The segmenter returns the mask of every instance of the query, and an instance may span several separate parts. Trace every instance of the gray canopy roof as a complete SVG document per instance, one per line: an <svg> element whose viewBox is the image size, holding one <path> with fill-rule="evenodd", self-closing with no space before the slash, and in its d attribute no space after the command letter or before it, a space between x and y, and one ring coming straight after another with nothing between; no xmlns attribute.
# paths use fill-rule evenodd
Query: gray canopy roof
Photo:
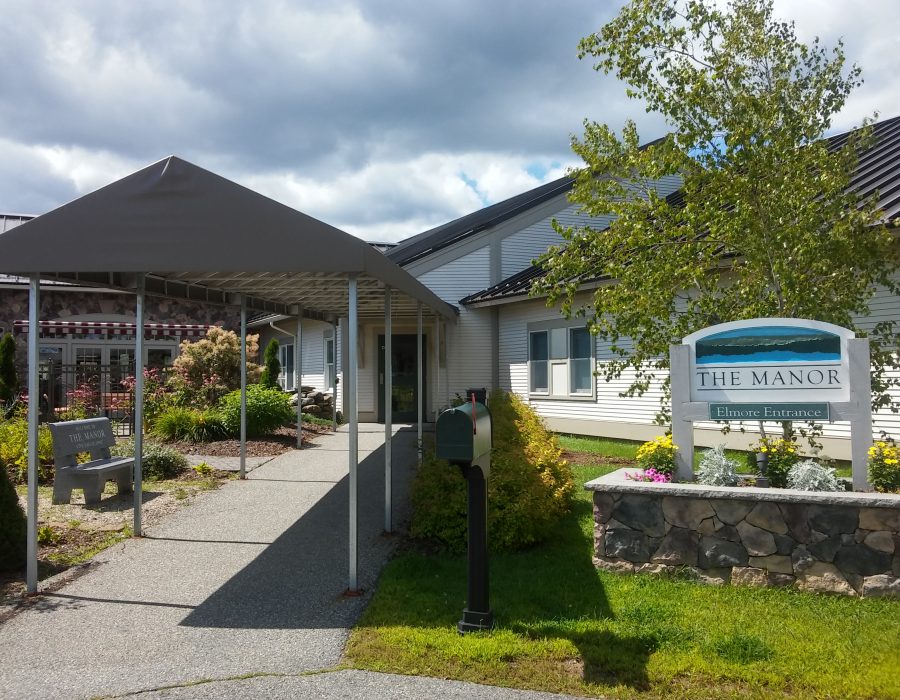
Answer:
<svg viewBox="0 0 900 700"><path fill-rule="evenodd" d="M246 294L250 308L279 313L293 313L299 304L309 316L345 316L348 308L347 275L358 275L360 317L381 315L385 284L401 292L394 305L395 314L411 313L419 301L442 317L453 318L456 310L364 241L173 155L76 200L0 234L0 273L39 273L43 277L118 288L130 288L135 273L147 273L146 291L178 298L225 303L232 301L229 292Z"/></svg>

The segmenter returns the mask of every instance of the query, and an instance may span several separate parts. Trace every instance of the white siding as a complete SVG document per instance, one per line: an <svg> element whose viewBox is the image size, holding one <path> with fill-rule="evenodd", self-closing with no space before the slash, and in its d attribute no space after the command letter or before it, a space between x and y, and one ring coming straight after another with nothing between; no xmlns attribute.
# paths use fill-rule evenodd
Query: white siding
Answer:
<svg viewBox="0 0 900 700"><path fill-rule="evenodd" d="M570 419L649 426L654 424L656 413L660 409L661 387L659 382L638 398L623 398L618 395L629 387L633 378L633 372L624 373L620 378L607 382L602 375L596 377L596 401L528 399L528 376L527 323L559 318L554 310L546 308L541 301L537 300L503 306L500 319L500 384L502 388L512 391L531 403L543 417L561 420ZM862 327L871 327L877 321L900 317L900 299L881 289L872 302L873 315L859 322ZM900 414L882 411L874 415L873 428L876 435L883 431L896 439L900 438ZM849 423L835 423L824 426L824 437L829 438L849 438ZM602 373L602 363L611 357L608 346L599 342L596 348L598 368ZM722 426L712 422L695 423L696 428L718 431ZM756 431L756 423L746 426L749 432ZM894 401L900 400L900 391L894 394Z"/></svg>
<svg viewBox="0 0 900 700"><path fill-rule="evenodd" d="M441 379L441 387L437 387L437 373L432 365L433 350L429 350L429 380L431 388L430 396L438 398L438 404L443 404L445 391L449 390L450 396L471 387L490 387L492 380L491 353L491 312L486 309L468 309L462 306L456 324L448 323L447 351L447 365L441 372L449 372L447 379ZM459 299L490 286L490 249L485 247L422 275L419 280L445 301L458 306ZM427 331L432 334L433 328Z"/></svg>
<svg viewBox="0 0 900 700"><path fill-rule="evenodd" d="M501 274L504 279L529 267L534 259L546 252L549 246L557 244L563 241L551 225L554 218L564 227L572 227L589 225L597 229L601 229L609 225L613 217L605 216L592 218L579 211L579 205L572 204L554 216L542 220L504 238L501 243ZM676 190L680 185L680 179L674 176L661 179L658 183L657 190L661 195L666 195Z"/></svg>

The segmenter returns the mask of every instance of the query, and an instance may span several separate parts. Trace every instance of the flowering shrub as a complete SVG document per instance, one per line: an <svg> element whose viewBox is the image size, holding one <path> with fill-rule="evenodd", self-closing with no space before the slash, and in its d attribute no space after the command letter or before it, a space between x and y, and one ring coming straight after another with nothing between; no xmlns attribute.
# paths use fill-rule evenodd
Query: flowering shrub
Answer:
<svg viewBox="0 0 900 700"><path fill-rule="evenodd" d="M806 491L839 491L844 490L835 476L835 469L827 468L812 460L804 460L793 465L789 470L787 476L787 484L789 488Z"/></svg>
<svg viewBox="0 0 900 700"><path fill-rule="evenodd" d="M100 407L100 395L97 385L99 379L95 376L91 376L74 388L66 392L67 401L66 408L59 416L62 421L79 420L98 415Z"/></svg>
<svg viewBox="0 0 900 700"><path fill-rule="evenodd" d="M209 329L205 338L195 342L185 341L181 344L179 357L174 361L168 383L175 395L175 401L181 405L190 405L200 408L213 406L223 395L240 387L241 359L240 340L236 333L215 326ZM246 340L248 357L255 357L258 352L258 335L249 335ZM258 381L261 369L257 364L247 362L248 384Z"/></svg>
<svg viewBox="0 0 900 700"><path fill-rule="evenodd" d="M660 472L651 467L641 472L636 472L630 473L626 472L626 479L633 481L646 482L667 483L672 481L672 476L666 473Z"/></svg>
<svg viewBox="0 0 900 700"><path fill-rule="evenodd" d="M756 452L767 454L767 476L772 487L783 488L788 486L788 473L791 467L797 463L800 459L796 443L791 440L768 438L761 438L756 448Z"/></svg>
<svg viewBox="0 0 900 700"><path fill-rule="evenodd" d="M717 486L736 486L741 479L736 472L738 465L737 461L726 456L724 445L718 445L712 449L705 451L700 461L697 479L698 483Z"/></svg>
<svg viewBox="0 0 900 700"><path fill-rule="evenodd" d="M900 492L900 448L890 442L878 441L870 449L868 453L868 468L869 480L876 490L884 492Z"/></svg>
<svg viewBox="0 0 900 700"><path fill-rule="evenodd" d="M144 417L148 424L152 424L160 413L172 402L171 394L167 390L159 368L144 369ZM136 380L135 376L128 376L120 382L122 387L133 395L135 391Z"/></svg>
<svg viewBox="0 0 900 700"><path fill-rule="evenodd" d="M673 443L671 435L663 435L642 444L637 451L637 459L639 466L643 468L645 472L651 468L659 473L665 474L671 477L675 471L675 452L677 448Z"/></svg>

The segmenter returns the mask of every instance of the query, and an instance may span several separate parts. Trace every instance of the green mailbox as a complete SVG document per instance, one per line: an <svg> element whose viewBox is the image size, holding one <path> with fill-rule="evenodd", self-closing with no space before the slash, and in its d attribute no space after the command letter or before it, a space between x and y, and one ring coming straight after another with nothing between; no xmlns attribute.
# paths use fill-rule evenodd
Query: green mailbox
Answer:
<svg viewBox="0 0 900 700"><path fill-rule="evenodd" d="M482 468L486 479L490 466L490 454L492 446L492 430L489 410L484 404L476 402L468 402L460 406L443 411L438 418L435 429L436 457L461 466L476 465Z"/></svg>
<svg viewBox="0 0 900 700"><path fill-rule="evenodd" d="M487 536L487 479L489 475L492 443L492 430L490 412L484 404L476 401L476 395L472 392L470 401L460 406L443 411L438 418L435 429L436 456L460 467L467 482L468 511L467 515L468 543L467 567L468 571L468 590L467 605L457 626L458 631L462 634L493 629L493 615L489 600Z"/></svg>

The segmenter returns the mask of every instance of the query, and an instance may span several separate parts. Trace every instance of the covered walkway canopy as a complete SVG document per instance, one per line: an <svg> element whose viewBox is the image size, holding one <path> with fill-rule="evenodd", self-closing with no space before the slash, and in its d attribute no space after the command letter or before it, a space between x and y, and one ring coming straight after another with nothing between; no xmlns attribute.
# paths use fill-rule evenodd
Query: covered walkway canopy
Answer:
<svg viewBox="0 0 900 700"><path fill-rule="evenodd" d="M240 304L242 311L242 335L246 335L247 309L332 321L347 318L349 348L355 348L359 319L384 317L389 344L391 316L418 316L420 349L423 308L434 317L455 320L456 310L370 245L340 230L172 155L109 185L0 234L0 272L31 276L28 349L29 396L37 395L40 278L136 292L136 324L143 327L144 293L205 303ZM357 352L349 352L345 378L350 439L350 591L356 591ZM38 401L29 401L28 589L35 592L37 572L37 443ZM136 425L142 425L143 333L136 333ZM136 431L135 495L135 534L141 533L140 512L141 497L140 430ZM242 405L242 458L245 432L245 409ZM386 435L389 435L390 407L386 400ZM386 470L390 471L390 449L386 445ZM301 416L298 403L298 447Z"/></svg>

